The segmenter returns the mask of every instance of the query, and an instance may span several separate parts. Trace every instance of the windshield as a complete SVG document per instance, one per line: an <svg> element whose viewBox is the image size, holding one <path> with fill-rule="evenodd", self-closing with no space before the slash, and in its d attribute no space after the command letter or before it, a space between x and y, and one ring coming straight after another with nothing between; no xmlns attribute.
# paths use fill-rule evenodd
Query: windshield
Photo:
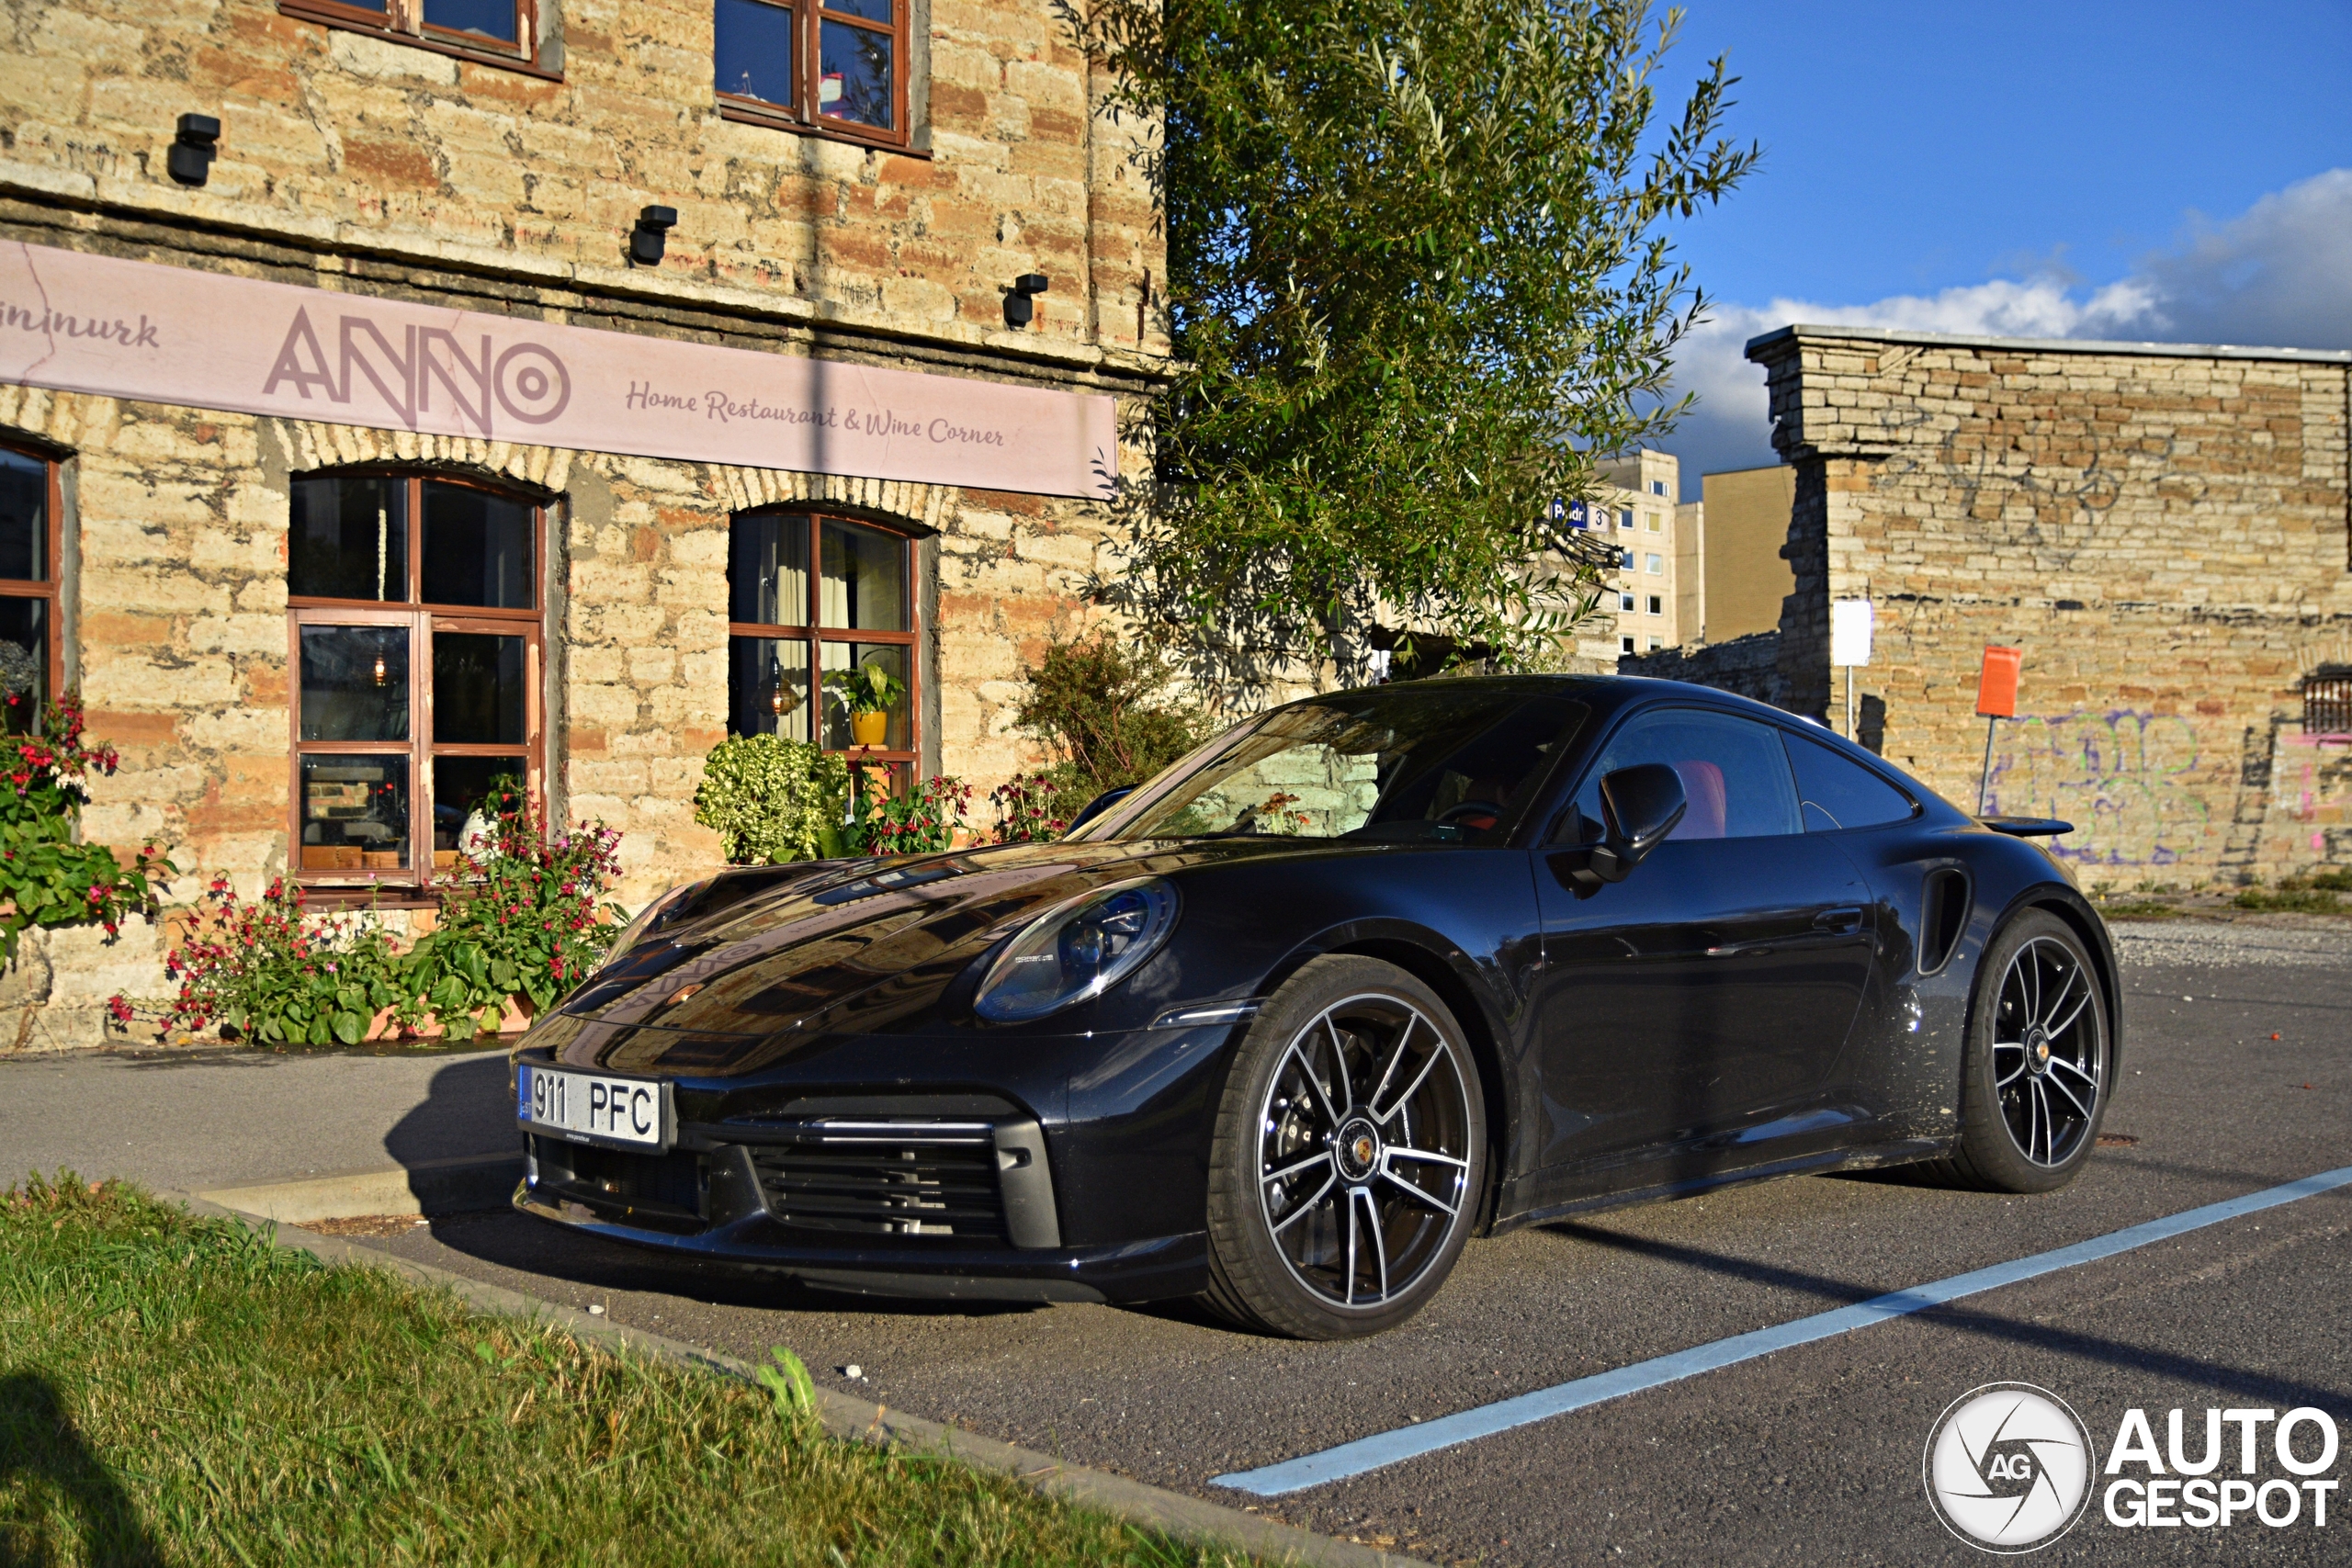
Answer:
<svg viewBox="0 0 2352 1568"><path fill-rule="evenodd" d="M1138 790L1136 796L1073 836L1091 840L1258 836L1459 843L1498 842L1508 835L1588 713L1581 702L1515 687L1439 681L1352 692L1286 706L1240 725Z"/></svg>

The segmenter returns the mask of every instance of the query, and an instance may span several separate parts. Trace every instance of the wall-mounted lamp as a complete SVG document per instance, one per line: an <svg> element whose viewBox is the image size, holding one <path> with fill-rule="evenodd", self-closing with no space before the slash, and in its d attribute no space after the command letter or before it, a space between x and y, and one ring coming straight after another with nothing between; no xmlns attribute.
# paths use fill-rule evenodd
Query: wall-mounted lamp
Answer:
<svg viewBox="0 0 2352 1568"><path fill-rule="evenodd" d="M176 136L167 151L166 168L173 180L187 186L200 186L206 184L220 131L220 121L215 117L191 113L179 116L176 124Z"/></svg>
<svg viewBox="0 0 2352 1568"><path fill-rule="evenodd" d="M1004 315L1008 325L1016 329L1027 327L1034 317L1034 297L1049 289L1049 278L1043 274L1027 274L1017 277L1007 294L1004 303Z"/></svg>
<svg viewBox="0 0 2352 1568"><path fill-rule="evenodd" d="M376 686L382 687L388 684L389 673L385 658L379 654L373 661L373 680Z"/></svg>
<svg viewBox="0 0 2352 1568"><path fill-rule="evenodd" d="M632 263L644 265L658 265L665 255L666 233L677 223L677 212L673 208L663 206L648 206L642 209L630 233L628 252Z"/></svg>

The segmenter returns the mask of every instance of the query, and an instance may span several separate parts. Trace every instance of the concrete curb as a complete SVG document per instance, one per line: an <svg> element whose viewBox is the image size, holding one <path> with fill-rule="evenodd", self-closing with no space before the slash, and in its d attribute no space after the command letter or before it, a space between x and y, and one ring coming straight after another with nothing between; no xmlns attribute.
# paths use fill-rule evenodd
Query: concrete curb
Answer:
<svg viewBox="0 0 2352 1568"><path fill-rule="evenodd" d="M203 1190L193 1195L232 1212L287 1224L383 1214L440 1214L503 1207L524 1174L524 1162L519 1153L514 1155L461 1156L418 1162L408 1167L356 1171L300 1180Z"/></svg>
<svg viewBox="0 0 2352 1568"><path fill-rule="evenodd" d="M1244 1550L1272 1561L1314 1568L1435 1568L1424 1562L1351 1541L1340 1540L952 1427L819 1388L818 1413L825 1430L838 1438L941 1452L982 1469L1002 1472L1044 1494L1187 1539ZM269 1216L236 1208L202 1195L158 1191L155 1196L198 1214L232 1219L264 1231L280 1247L304 1251L328 1263L381 1268L426 1286L447 1289L483 1312L538 1319L582 1339L746 1381L753 1380L755 1368L740 1359L608 1321L571 1308L333 1236L289 1233ZM369 1209L354 1213L411 1213L414 1210Z"/></svg>

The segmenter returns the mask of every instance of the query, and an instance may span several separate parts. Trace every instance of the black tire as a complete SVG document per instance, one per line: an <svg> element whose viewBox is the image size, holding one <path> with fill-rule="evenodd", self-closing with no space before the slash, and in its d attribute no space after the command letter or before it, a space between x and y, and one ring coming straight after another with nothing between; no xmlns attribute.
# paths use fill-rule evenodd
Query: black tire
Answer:
<svg viewBox="0 0 2352 1568"><path fill-rule="evenodd" d="M2071 1182L2091 1156L2112 1088L2112 1033L2100 977L2085 943L2070 925L2044 909L2021 912L1995 934L1978 966L1970 1010L1962 1072L1960 1140L1952 1153L1928 1168L1948 1186L2023 1194L2052 1191Z"/></svg>
<svg viewBox="0 0 2352 1568"><path fill-rule="evenodd" d="M1487 1134L1480 1077L1460 1025L1432 990L1399 968L1367 957L1337 954L1310 961L1268 1001L1238 1047L1214 1123L1207 1205L1212 1284L1205 1299L1212 1309L1246 1328L1306 1340L1362 1337L1391 1328L1417 1313L1444 1282L1476 1220L1487 1174Z"/></svg>

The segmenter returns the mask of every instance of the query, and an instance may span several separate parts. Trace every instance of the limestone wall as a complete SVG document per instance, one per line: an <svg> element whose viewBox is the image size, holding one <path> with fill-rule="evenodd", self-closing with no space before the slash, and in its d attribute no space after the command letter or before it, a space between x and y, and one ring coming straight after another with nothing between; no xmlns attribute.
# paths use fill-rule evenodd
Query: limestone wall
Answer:
<svg viewBox="0 0 2352 1568"><path fill-rule="evenodd" d="M2060 816L2079 824L2063 848L2101 882L2238 880L2345 860L2343 744L2301 736L2301 676L2352 654L2352 486L2347 484L2347 355L1966 340L1801 326L1749 345L1769 374L1777 448L1796 468L1796 497L1787 547L1795 588L1784 606L1778 650L1784 705L1820 716L1833 706L1826 609L1832 598L1869 597L1878 605L1877 649L1859 686L1883 705L1883 751L1965 806L1974 803L1985 731L1973 710L1979 656L1987 643L2024 649L2020 716L1996 737L1990 804L1998 810Z"/></svg>
<svg viewBox="0 0 2352 1568"><path fill-rule="evenodd" d="M1126 157L1138 129L1092 115L1087 71L1046 0L932 0L915 6L929 66L922 149L891 152L720 118L712 87L713 9L707 0L541 0L557 80L293 18L269 0L157 6L148 0L17 0L0 13L0 186L293 238L328 249L527 269L537 276L660 293L695 288L810 304L821 314L980 339L1012 340L1001 315L1005 286L1027 272L1054 280L1022 340L1165 349L1145 307L1152 277L1165 275L1146 186ZM173 185L163 165L177 117L194 111L221 120L219 156L202 190ZM657 270L627 265L627 236L641 207L676 208L667 258Z"/></svg>

